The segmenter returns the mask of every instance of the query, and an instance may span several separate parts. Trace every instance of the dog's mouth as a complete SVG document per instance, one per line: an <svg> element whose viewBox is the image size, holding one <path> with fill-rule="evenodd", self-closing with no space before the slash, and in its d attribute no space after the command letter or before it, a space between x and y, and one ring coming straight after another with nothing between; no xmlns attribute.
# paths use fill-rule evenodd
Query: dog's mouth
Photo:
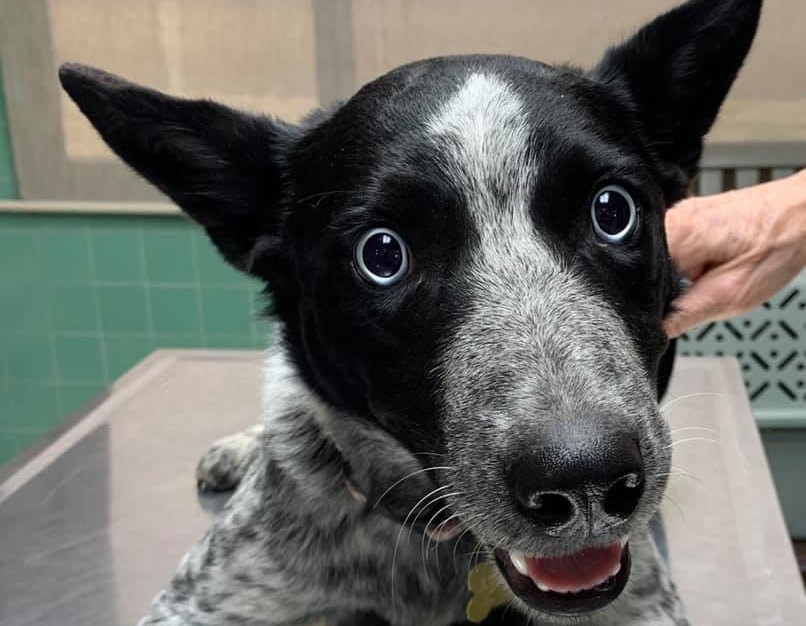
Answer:
<svg viewBox="0 0 806 626"><path fill-rule="evenodd" d="M584 615L607 606L621 594L629 578L631 563L628 539L624 538L607 545L589 547L576 552L558 556L542 557L500 548L494 549L495 561L512 593L532 609L543 613L564 616ZM455 515L437 515L426 525L425 532L434 542L443 542L454 538L461 533L461 523Z"/></svg>
<svg viewBox="0 0 806 626"><path fill-rule="evenodd" d="M511 591L529 607L543 613L564 616L582 615L605 607L617 598L624 589L629 578L631 566L629 544L625 538L604 546L591 547L561 556L541 557L498 548L494 550L495 560ZM428 525L424 531L431 539L437 542L453 539L460 533L461 525L454 516L444 521Z"/></svg>
<svg viewBox="0 0 806 626"><path fill-rule="evenodd" d="M531 608L544 613L567 616L585 614L604 607L617 598L625 587L630 574L630 559L629 546L625 539L606 546L586 548L578 552L556 557L540 557L527 555L520 552L495 549L495 557L499 568L514 594Z"/></svg>

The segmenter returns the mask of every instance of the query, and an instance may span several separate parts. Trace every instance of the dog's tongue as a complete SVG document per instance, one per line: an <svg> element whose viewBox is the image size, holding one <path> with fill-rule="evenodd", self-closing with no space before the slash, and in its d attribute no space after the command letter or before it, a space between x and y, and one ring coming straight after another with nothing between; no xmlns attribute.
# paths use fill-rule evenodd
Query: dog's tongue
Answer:
<svg viewBox="0 0 806 626"><path fill-rule="evenodd" d="M559 557L540 558L523 555L528 575L540 590L564 593L579 591L592 588L606 581L619 572L623 547L619 541L608 546L585 549L579 552Z"/></svg>

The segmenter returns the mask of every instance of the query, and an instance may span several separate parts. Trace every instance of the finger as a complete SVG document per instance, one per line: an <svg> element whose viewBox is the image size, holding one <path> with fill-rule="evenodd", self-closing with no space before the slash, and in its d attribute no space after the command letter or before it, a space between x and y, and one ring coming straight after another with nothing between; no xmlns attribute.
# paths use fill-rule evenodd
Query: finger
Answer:
<svg viewBox="0 0 806 626"><path fill-rule="evenodd" d="M735 200L734 191L713 196L690 198L676 205L666 213L665 221L667 240L670 253L679 269L690 279L695 280L711 267L725 262L735 257L740 251L736 249L738 242L732 224L735 211Z"/></svg>
<svg viewBox="0 0 806 626"><path fill-rule="evenodd" d="M699 325L700 321L699 316L686 309L678 309L671 313L664 321L664 329L667 335L670 339L674 339L687 332L691 329Z"/></svg>
<svg viewBox="0 0 806 626"><path fill-rule="evenodd" d="M694 198L677 205L666 214L665 223L667 243L670 254L678 267L684 275L693 280L701 275L709 262L711 256L707 242L703 240L702 228L697 225L696 214L700 209Z"/></svg>

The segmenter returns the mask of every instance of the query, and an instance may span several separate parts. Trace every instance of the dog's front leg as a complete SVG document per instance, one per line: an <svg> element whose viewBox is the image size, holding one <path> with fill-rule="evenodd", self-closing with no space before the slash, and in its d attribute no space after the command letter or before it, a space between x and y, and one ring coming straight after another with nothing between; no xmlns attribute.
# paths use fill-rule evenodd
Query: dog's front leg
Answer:
<svg viewBox="0 0 806 626"><path fill-rule="evenodd" d="M216 492L234 490L246 474L251 464L258 454L261 441L264 431L264 426L259 424L237 434L217 440L203 456L199 461L196 471L197 486L200 490Z"/></svg>
<svg viewBox="0 0 806 626"><path fill-rule="evenodd" d="M292 549L284 550L282 529L275 520L266 517L267 500L271 498L266 482L267 471L261 470L259 462L253 466L225 509L218 515L208 533L183 559L170 585L156 597L149 613L138 626L286 626L318 625L319 618L331 608L328 598L311 591L299 577L292 579L287 576L288 563L298 557Z"/></svg>

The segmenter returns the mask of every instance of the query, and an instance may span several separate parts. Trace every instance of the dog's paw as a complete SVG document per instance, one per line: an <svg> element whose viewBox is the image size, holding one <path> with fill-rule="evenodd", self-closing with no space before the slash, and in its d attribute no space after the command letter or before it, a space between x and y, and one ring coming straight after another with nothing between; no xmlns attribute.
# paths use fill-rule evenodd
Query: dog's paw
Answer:
<svg viewBox="0 0 806 626"><path fill-rule="evenodd" d="M197 487L201 491L209 491L216 492L232 490L236 488L245 474L257 451L263 426L257 426L238 434L218 440L213 445L201 459L198 464L196 472Z"/></svg>

